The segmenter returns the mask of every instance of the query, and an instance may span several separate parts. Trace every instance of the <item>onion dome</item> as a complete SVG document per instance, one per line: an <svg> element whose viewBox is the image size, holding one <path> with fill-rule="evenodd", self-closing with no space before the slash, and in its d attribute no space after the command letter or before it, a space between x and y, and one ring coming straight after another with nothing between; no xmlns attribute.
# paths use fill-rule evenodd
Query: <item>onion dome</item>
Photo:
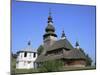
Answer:
<svg viewBox="0 0 100 75"><path fill-rule="evenodd" d="M64 30L63 29L61 38L66 37Z"/></svg>
<svg viewBox="0 0 100 75"><path fill-rule="evenodd" d="M51 24L53 23L48 23L48 25L45 30L46 32L51 31L53 31L54 33L55 29L55 27Z"/></svg>
<svg viewBox="0 0 100 75"><path fill-rule="evenodd" d="M76 40L76 44L75 45L76 47L80 45L79 44Z"/></svg>
<svg viewBox="0 0 100 75"><path fill-rule="evenodd" d="M52 17L50 15L48 18L48 23L52 22L53 24Z"/></svg>
<svg viewBox="0 0 100 75"><path fill-rule="evenodd" d="M55 29L56 28L54 28L52 19L51 15L51 11L49 11L48 24L48 25L45 30L45 31L49 32L47 31L53 31L54 33Z"/></svg>

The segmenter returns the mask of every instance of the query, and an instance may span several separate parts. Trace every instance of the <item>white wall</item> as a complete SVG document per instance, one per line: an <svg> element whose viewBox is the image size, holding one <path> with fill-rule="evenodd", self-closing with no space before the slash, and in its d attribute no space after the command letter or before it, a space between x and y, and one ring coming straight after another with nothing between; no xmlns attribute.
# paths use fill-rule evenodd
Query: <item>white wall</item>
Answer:
<svg viewBox="0 0 100 75"><path fill-rule="evenodd" d="M19 53L19 54L16 60L16 68L19 69L27 69L34 68L34 61L35 61L37 57L37 53L36 52L36 57L33 57L34 53L30 52L32 53L28 52L27 51L27 55L28 56L24 57L24 52L23 52ZM36 65L35 64L35 66L36 66Z"/></svg>

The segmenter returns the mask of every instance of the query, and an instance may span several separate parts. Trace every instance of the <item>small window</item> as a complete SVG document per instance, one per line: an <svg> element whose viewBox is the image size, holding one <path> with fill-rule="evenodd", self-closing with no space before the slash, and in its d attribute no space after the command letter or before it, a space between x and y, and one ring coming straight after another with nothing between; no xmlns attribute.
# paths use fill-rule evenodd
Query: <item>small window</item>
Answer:
<svg viewBox="0 0 100 75"><path fill-rule="evenodd" d="M34 52L33 57L36 57L36 53L35 54Z"/></svg>
<svg viewBox="0 0 100 75"><path fill-rule="evenodd" d="M27 56L27 52L25 52L24 55L25 58Z"/></svg>

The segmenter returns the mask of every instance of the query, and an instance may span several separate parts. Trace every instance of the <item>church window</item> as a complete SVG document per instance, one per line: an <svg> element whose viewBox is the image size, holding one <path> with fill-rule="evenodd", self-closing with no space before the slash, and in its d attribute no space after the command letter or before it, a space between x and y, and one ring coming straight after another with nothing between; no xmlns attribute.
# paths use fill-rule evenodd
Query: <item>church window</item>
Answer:
<svg viewBox="0 0 100 75"><path fill-rule="evenodd" d="M25 52L24 55L25 58L27 56L27 52Z"/></svg>

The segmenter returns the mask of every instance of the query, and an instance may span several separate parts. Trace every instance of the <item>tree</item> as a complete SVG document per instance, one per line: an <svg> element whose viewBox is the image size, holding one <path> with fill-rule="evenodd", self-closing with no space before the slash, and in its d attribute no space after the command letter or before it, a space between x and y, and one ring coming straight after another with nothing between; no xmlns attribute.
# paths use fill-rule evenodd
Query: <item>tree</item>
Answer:
<svg viewBox="0 0 100 75"><path fill-rule="evenodd" d="M15 74L16 64L16 54L11 53L11 75L17 75Z"/></svg>
<svg viewBox="0 0 100 75"><path fill-rule="evenodd" d="M87 53L86 58L87 58L86 61L87 62L86 66L91 66L92 60Z"/></svg>
<svg viewBox="0 0 100 75"><path fill-rule="evenodd" d="M87 55L81 47L80 50L86 57L86 66L91 66L92 60L89 56L88 53Z"/></svg>
<svg viewBox="0 0 100 75"><path fill-rule="evenodd" d="M46 61L41 64L40 69L39 71L42 72L48 72L59 71L60 69L61 68L62 68L64 64L63 63L62 61L58 60L49 60L51 61Z"/></svg>
<svg viewBox="0 0 100 75"><path fill-rule="evenodd" d="M44 48L41 44L37 50L38 55L39 55L43 52Z"/></svg>
<svg viewBox="0 0 100 75"><path fill-rule="evenodd" d="M80 50L84 55L86 55L83 49L81 47Z"/></svg>

